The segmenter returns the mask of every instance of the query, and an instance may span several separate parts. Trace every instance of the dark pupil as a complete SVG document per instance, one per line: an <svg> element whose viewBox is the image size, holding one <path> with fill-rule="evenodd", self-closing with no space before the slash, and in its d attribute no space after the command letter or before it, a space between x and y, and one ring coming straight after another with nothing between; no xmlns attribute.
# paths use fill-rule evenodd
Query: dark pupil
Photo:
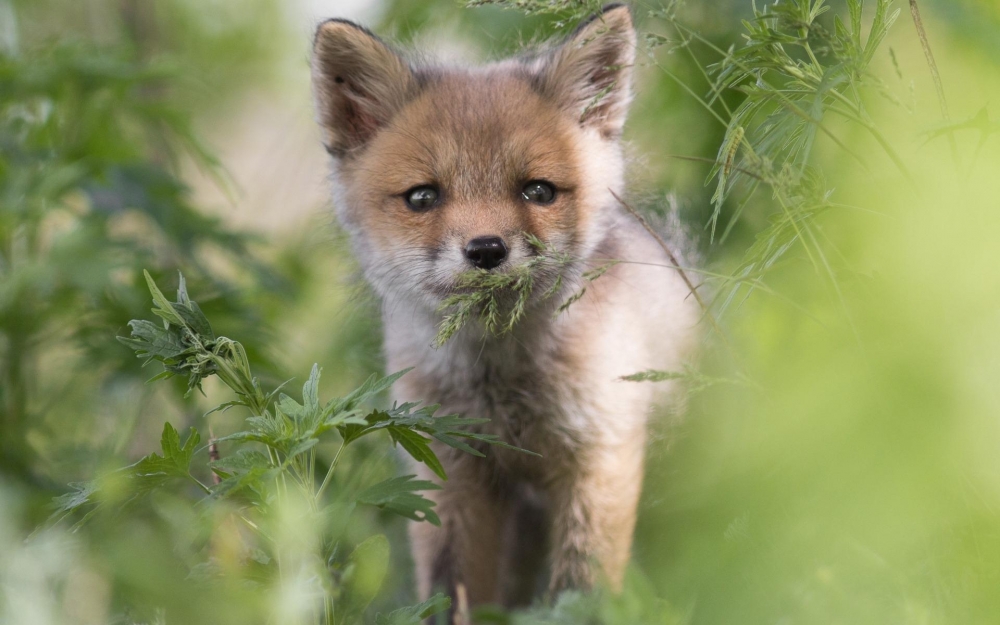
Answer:
<svg viewBox="0 0 1000 625"><path fill-rule="evenodd" d="M526 185L522 193L525 199L532 202L543 204L550 203L554 198L555 193L553 188L548 184L541 182L533 182Z"/></svg>
<svg viewBox="0 0 1000 625"><path fill-rule="evenodd" d="M407 199L408 204L413 208L418 209L424 209L432 207L437 200L438 196L436 189L429 187L420 187L409 192Z"/></svg>

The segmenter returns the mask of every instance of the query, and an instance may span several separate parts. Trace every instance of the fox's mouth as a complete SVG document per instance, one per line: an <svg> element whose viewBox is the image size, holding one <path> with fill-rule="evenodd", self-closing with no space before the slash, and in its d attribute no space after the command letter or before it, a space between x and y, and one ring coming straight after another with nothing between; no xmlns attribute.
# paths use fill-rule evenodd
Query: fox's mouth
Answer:
<svg viewBox="0 0 1000 625"><path fill-rule="evenodd" d="M505 259L494 267L478 267L465 250L461 262L439 249L435 249L430 260L436 267L426 274L421 289L440 303L446 306L457 301L473 301L487 304L494 309L501 308L505 305L515 305L524 308L530 302L557 294L572 264L570 256L553 245L542 241L533 235L525 233L522 237L511 237L506 240L511 242L508 253L505 246Z"/></svg>
<svg viewBox="0 0 1000 625"><path fill-rule="evenodd" d="M430 285L431 292L440 297L446 298L457 295L468 295L484 291L488 291L500 297L514 293L518 285L523 283L523 274L531 270L524 268L526 262L515 266L506 263L502 266L492 270L474 269L466 269L452 276L448 280L436 281Z"/></svg>

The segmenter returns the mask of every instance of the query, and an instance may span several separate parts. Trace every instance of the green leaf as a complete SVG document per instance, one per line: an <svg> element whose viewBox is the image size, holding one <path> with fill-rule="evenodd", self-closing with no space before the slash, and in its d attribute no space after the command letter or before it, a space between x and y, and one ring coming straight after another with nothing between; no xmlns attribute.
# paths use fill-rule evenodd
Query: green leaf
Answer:
<svg viewBox="0 0 1000 625"><path fill-rule="evenodd" d="M150 292L153 298L154 304L153 313L170 323L183 327L186 325L183 319L174 308L159 289L152 277L147 270L143 271Z"/></svg>
<svg viewBox="0 0 1000 625"><path fill-rule="evenodd" d="M79 483L69 483L70 492L64 494L54 498L52 503L56 514L63 514L75 511L92 502L92 498L98 490L98 484L96 480L94 481Z"/></svg>
<svg viewBox="0 0 1000 625"><path fill-rule="evenodd" d="M179 434L170 423L165 423L161 439L161 455L154 453L146 456L131 465L104 475L90 482L71 484L72 491L53 500L55 511L54 520L93 504L96 510L101 504L109 502L129 503L161 487L168 482L177 478L194 479L190 473L190 462L200 440L200 435L193 427L182 445Z"/></svg>
<svg viewBox="0 0 1000 625"><path fill-rule="evenodd" d="M200 336L204 337L210 340L215 340L215 335L208 320L196 302L192 301L189 297L186 288L186 282L183 274L179 274L179 283L177 295L178 299L174 309L183 319L190 329Z"/></svg>
<svg viewBox="0 0 1000 625"><path fill-rule="evenodd" d="M241 400L230 400L232 401L225 402L208 411L203 416L207 416L216 412L225 412L234 407L239 406L248 407L248 405L245 401Z"/></svg>
<svg viewBox="0 0 1000 625"><path fill-rule="evenodd" d="M341 580L342 592L336 604L334 623L347 625L358 621L377 594L387 573L390 553L389 540L383 535L379 534L369 538L357 546L349 558Z"/></svg>
<svg viewBox="0 0 1000 625"><path fill-rule="evenodd" d="M229 472L247 471L257 468L270 468L270 461L268 457L259 451L243 449L232 455L222 458L211 463L211 468Z"/></svg>
<svg viewBox="0 0 1000 625"><path fill-rule="evenodd" d="M303 406L287 395L281 394L277 403L277 406L281 413L293 420L298 422L303 420L306 412Z"/></svg>
<svg viewBox="0 0 1000 625"><path fill-rule="evenodd" d="M331 412L349 411L355 408L364 401L388 389L400 378L413 369L411 367L387 376L380 378L376 375L372 375L359 387L347 396L335 403L331 402L333 404Z"/></svg>
<svg viewBox="0 0 1000 625"><path fill-rule="evenodd" d="M687 373L679 372L652 370L648 370L620 377L622 380L636 382L656 382L683 379L689 377Z"/></svg>
<svg viewBox="0 0 1000 625"><path fill-rule="evenodd" d="M451 598L439 593L419 604L398 609L387 615L377 614L375 621L376 625L421 625L425 619L448 610L451 606Z"/></svg>
<svg viewBox="0 0 1000 625"><path fill-rule="evenodd" d="M304 404L306 411L315 412L319 410L319 405L318 389L321 370L314 362L309 378L303 386L302 395Z"/></svg>
<svg viewBox="0 0 1000 625"><path fill-rule="evenodd" d="M359 503L375 506L416 521L427 521L434 525L440 525L440 519L432 509L437 504L415 492L422 490L439 490L441 487L429 481L423 480L415 480L415 475L408 475L389 479L374 485L363 491L356 498Z"/></svg>
<svg viewBox="0 0 1000 625"><path fill-rule="evenodd" d="M259 505L266 501L266 492L265 483L274 479L280 474L281 469L272 469L262 466L256 466L246 471L233 474L220 470L215 471L222 479L219 484L213 485L211 489L213 497L221 498L232 497L242 495L251 502Z"/></svg>
<svg viewBox="0 0 1000 625"><path fill-rule="evenodd" d="M393 441L403 447L406 452L417 461L425 464L437 475L443 480L447 479L444 469L436 455L430 448L430 440L413 430L401 427L390 426L387 429Z"/></svg>
<svg viewBox="0 0 1000 625"><path fill-rule="evenodd" d="M161 439L161 446L162 456L155 453L148 455L132 465L122 470L134 477L141 478L150 478L159 476L168 477L189 477L189 469L192 456L200 440L200 435L194 428L190 429L187 440L181 445L179 434L170 423L165 423Z"/></svg>
<svg viewBox="0 0 1000 625"><path fill-rule="evenodd" d="M132 337L116 337L119 341L134 350L139 358L175 360L188 353L191 349L184 344L179 334L163 328L149 321L143 320L133 320L128 323L132 331Z"/></svg>
<svg viewBox="0 0 1000 625"><path fill-rule="evenodd" d="M311 438L300 442L295 445L287 452L285 460L286 465L295 457L302 454L311 449L320 441L315 438Z"/></svg>

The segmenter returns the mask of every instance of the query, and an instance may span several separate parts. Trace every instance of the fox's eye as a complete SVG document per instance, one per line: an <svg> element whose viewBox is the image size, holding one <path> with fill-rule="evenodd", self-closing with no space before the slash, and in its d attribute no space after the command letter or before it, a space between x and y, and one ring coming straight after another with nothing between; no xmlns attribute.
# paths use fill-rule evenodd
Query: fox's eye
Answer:
<svg viewBox="0 0 1000 625"><path fill-rule="evenodd" d="M526 184L522 190L522 197L527 201L538 204L550 204L555 198L556 192L553 186L549 182L536 180Z"/></svg>
<svg viewBox="0 0 1000 625"><path fill-rule="evenodd" d="M406 204L411 210L420 211L424 211L432 209L437 202L440 195L437 189L429 185L422 185L424 186L414 187L406 192Z"/></svg>

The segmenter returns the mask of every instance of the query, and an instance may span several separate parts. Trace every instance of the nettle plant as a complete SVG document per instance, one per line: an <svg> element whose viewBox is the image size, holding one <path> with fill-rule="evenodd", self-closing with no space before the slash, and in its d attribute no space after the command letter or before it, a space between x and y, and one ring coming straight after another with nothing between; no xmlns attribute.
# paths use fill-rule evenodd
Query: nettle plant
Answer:
<svg viewBox="0 0 1000 625"><path fill-rule="evenodd" d="M368 435L381 432L418 462L426 464L442 481L447 475L431 447L432 440L478 457L484 454L469 444L510 447L491 435L476 432L474 428L487 420L435 415L436 407L405 403L379 410L368 405L407 371L380 378L374 375L348 395L322 402L319 397L320 368L315 365L302 388L301 403L281 391L285 385L266 391L251 371L246 352L239 342L216 334L196 302L190 299L181 275L175 302L168 301L147 272L146 278L159 321L131 320L131 336L118 339L147 362L159 361L165 369L152 380L186 375L188 394L200 389L203 379L216 375L236 396L209 412L241 407L247 410L246 429L201 445L202 437L193 426L184 437L169 423L164 424L160 450L131 465L90 482L74 485L74 491L57 499L57 519L76 516L80 525L109 502L121 507L168 485L186 482L196 484L204 496L198 505L220 505L248 531L245 549L259 570L256 583L286 584L294 580L306 586L316 612L308 622L332 624L356 622L371 603L387 570L389 551L387 538L379 534L364 541L346 558L339 557L339 534L356 504L374 506L413 520L439 524L434 504L419 492L441 488L432 482L405 475L378 482L347 498L345 493L330 493L333 479L345 449ZM300 549L285 549L274 534L291 513L299 527L324 528L313 551L303 556ZM413 623L448 608L451 600L441 595L378 618L378 623ZM191 469L197 453L207 450L214 479L211 485L199 480ZM316 451L317 445L329 439L340 442L338 450L323 472ZM196 573L213 575L212 553ZM219 459L218 443L231 443L235 448Z"/></svg>

